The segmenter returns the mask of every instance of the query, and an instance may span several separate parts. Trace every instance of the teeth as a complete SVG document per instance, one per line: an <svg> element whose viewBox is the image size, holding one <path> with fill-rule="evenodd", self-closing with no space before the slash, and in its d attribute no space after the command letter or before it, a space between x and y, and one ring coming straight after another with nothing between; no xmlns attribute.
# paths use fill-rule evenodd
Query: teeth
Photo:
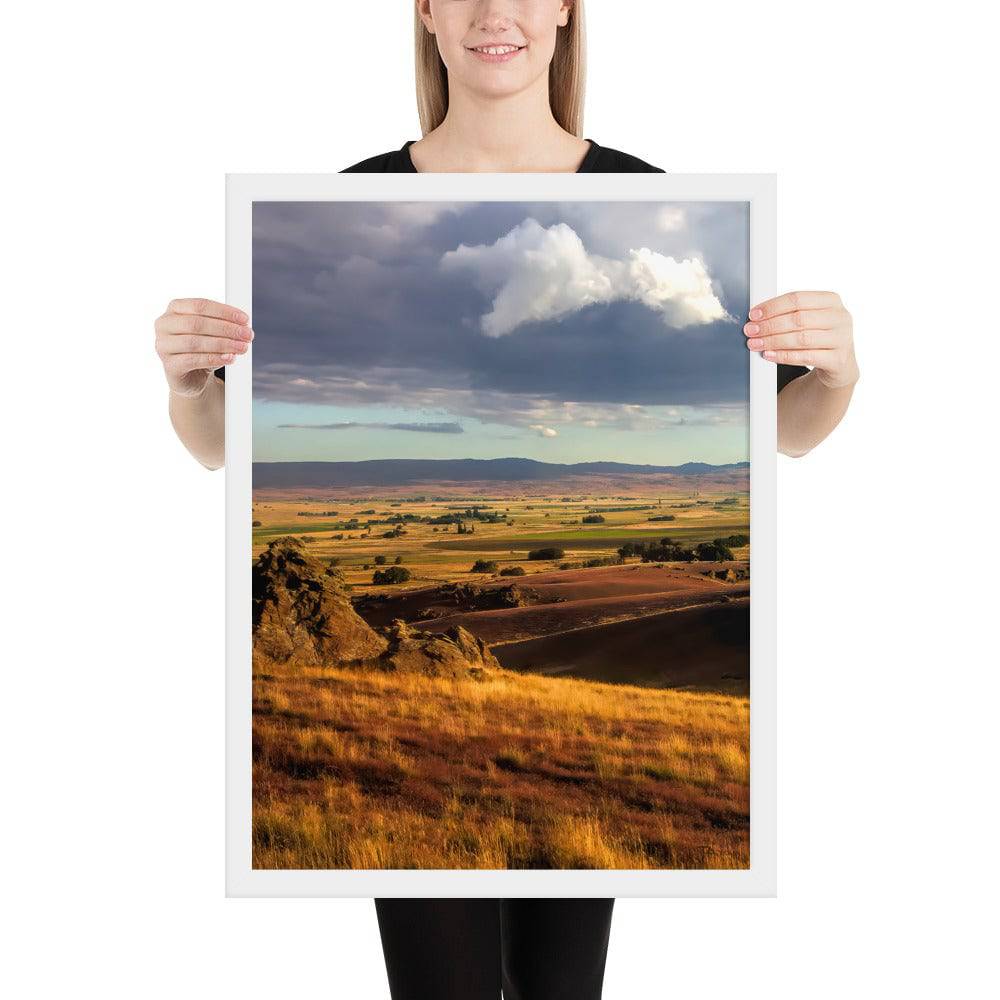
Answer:
<svg viewBox="0 0 1000 1000"><path fill-rule="evenodd" d="M490 47L484 48L480 47L475 50L488 54L505 54L509 52L515 51L520 47L516 46L503 46L501 47Z"/></svg>

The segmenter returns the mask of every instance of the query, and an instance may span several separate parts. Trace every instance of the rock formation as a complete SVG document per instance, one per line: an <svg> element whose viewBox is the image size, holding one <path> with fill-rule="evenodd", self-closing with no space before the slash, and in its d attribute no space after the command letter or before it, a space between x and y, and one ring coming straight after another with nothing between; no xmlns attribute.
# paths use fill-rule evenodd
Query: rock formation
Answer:
<svg viewBox="0 0 1000 1000"><path fill-rule="evenodd" d="M272 541L255 562L252 569L254 649L275 661L307 666L318 666L332 663L345 664L377 658L386 648L387 642L356 614L343 588L343 576L308 553L300 540L289 535Z"/></svg>
<svg viewBox="0 0 1000 1000"><path fill-rule="evenodd" d="M342 573L309 554L300 540L289 535L272 540L252 566L254 655L277 662L305 666L368 666L372 668L447 677L477 676L500 665L485 643L458 625L441 634L417 631L398 619L385 627L374 629L356 613L345 591Z"/></svg>
<svg viewBox="0 0 1000 1000"><path fill-rule="evenodd" d="M480 674L487 669L501 666L486 643L461 626L453 626L442 633L433 633L417 630L398 619L384 630L390 645L380 660L380 666L387 669L418 673L433 676L459 677Z"/></svg>

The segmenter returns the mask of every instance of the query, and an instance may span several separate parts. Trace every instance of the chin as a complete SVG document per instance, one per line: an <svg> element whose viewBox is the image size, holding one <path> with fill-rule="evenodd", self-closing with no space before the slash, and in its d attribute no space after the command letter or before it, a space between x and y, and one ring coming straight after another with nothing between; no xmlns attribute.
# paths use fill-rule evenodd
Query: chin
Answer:
<svg viewBox="0 0 1000 1000"><path fill-rule="evenodd" d="M529 80L495 79L487 77L468 82L470 89L485 96L496 97L503 97L518 93L526 88L530 82Z"/></svg>

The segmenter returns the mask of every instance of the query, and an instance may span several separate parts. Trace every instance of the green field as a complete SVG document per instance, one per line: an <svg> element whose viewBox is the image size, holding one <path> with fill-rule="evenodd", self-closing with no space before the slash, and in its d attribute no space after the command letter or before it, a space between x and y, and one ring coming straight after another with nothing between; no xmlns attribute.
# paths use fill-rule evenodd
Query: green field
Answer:
<svg viewBox="0 0 1000 1000"><path fill-rule="evenodd" d="M467 551L505 551L540 547L560 543L574 549L616 549L630 541L646 541L669 537L678 541L693 543L710 540L724 535L746 532L747 519L733 520L716 520L700 525L678 526L676 522L665 522L653 528L638 528L623 532L621 528L609 528L589 530L566 530L554 532L493 536L477 533L477 537L448 540L435 540L426 542L424 548Z"/></svg>
<svg viewBox="0 0 1000 1000"><path fill-rule="evenodd" d="M345 522L338 521L311 523L301 521L263 527L253 529L254 540L275 537L282 535L303 535L321 532L328 532L339 533L342 529L336 526ZM359 531L364 530L359 527L348 530Z"/></svg>
<svg viewBox="0 0 1000 1000"><path fill-rule="evenodd" d="M252 518L263 523L251 532L255 557L271 540L287 534L307 540L310 554L325 560L336 557L348 583L367 592L400 589L373 584L375 556L384 556L389 565L399 556L412 575L409 587L480 577L469 572L477 556L497 561L503 566L521 563L529 574L553 567L551 562L528 561L528 550L551 546L565 550L567 560L592 554L611 555L626 542L655 542L667 536L687 546L727 535L749 533L748 497L743 492L737 505L718 506L719 501L734 494L732 487L718 492L665 491L658 487L654 496L634 496L634 505L650 507L648 511L605 512L606 523L598 525L560 524L561 520L579 521L586 507L616 505L607 495L574 496L572 501L521 495L491 501L484 497L472 498L460 506L454 498L417 498L401 500L385 496L286 498L256 494ZM469 533L458 534L457 525L432 525L427 520L465 507L500 509L506 519L497 524L466 518ZM383 538L395 525L368 523L384 519L390 509L393 514L409 513L424 520L402 522L402 536ZM335 507L341 511L338 518L298 516L299 512L322 512ZM646 515L665 512L676 513L675 522L649 522ZM671 506L696 499L709 501L681 511ZM353 517L360 521L357 529L342 528ZM361 513L374 509L376 514Z"/></svg>

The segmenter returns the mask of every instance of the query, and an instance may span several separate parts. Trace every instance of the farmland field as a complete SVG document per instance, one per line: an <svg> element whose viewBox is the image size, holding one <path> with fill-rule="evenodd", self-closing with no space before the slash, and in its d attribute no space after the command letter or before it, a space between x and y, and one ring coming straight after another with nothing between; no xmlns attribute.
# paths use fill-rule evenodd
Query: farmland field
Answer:
<svg viewBox="0 0 1000 1000"><path fill-rule="evenodd" d="M502 867L744 867L748 863L749 713L749 513L744 482L706 492L693 485L645 492L640 477L614 494L571 492L558 483L548 494L482 491L436 482L408 495L349 490L289 497L285 491L254 491L253 558L290 535L320 564L336 566L356 614L377 630L400 620L421 633L441 634L459 625L486 643L501 666L472 681L361 669L344 663L294 668L256 656L254 684L254 855L256 867ZM685 548L728 539L728 558L649 561L617 551L628 543L660 543L666 538ZM376 584L374 575L396 565L409 571L405 582Z"/></svg>

